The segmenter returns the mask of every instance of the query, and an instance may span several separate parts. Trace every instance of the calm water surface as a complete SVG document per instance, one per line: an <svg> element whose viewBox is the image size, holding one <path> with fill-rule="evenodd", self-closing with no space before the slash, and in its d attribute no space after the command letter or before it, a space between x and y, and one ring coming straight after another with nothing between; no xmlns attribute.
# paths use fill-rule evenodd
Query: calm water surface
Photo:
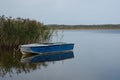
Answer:
<svg viewBox="0 0 120 80"><path fill-rule="evenodd" d="M65 30L63 31L58 31L57 36L54 36L53 38L53 42L56 41L70 42L75 43L75 46L73 52L72 51L73 55L70 58L57 61L41 62L33 63L21 61L21 60L24 56L19 52L16 52L19 54L13 54L13 52L11 51L0 51L0 80L120 80L120 30L74 30L68 30L70 31Z"/></svg>

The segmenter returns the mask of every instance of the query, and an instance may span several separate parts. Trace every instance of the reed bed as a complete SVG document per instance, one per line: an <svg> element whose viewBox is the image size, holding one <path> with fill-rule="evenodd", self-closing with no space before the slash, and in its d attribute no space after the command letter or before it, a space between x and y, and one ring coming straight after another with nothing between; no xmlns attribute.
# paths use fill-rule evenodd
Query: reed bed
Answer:
<svg viewBox="0 0 120 80"><path fill-rule="evenodd" d="M12 48L17 46L21 44L34 43L38 43L45 42L49 41L52 35L53 31L49 28L44 26L43 23L38 22L35 20L26 19L20 18L14 18L10 17L0 16L0 47L5 47Z"/></svg>

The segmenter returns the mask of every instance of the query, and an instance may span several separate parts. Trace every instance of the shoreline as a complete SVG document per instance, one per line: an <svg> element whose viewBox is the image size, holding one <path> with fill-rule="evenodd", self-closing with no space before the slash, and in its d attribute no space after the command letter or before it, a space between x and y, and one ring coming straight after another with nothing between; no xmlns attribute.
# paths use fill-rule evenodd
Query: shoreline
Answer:
<svg viewBox="0 0 120 80"><path fill-rule="evenodd" d="M54 30L104 30L109 29L112 30L110 29L115 30L119 30L120 29L120 25L116 25L118 24L114 25L45 25L45 26L50 28Z"/></svg>
<svg viewBox="0 0 120 80"><path fill-rule="evenodd" d="M53 30L120 30L120 28L101 28L97 29L99 28L93 28L95 29L91 28L87 29L89 28L83 28L81 29L82 28L78 29L73 28L75 29L71 28L73 29L69 28L61 28L63 29L57 28L50 28Z"/></svg>

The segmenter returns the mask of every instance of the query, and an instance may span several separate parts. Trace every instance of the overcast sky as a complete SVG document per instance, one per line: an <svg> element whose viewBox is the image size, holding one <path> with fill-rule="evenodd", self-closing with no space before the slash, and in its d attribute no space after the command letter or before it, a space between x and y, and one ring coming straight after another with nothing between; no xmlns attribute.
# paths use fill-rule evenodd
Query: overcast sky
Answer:
<svg viewBox="0 0 120 80"><path fill-rule="evenodd" d="M72 25L85 24L120 24L120 0L0 0L0 15L11 16L15 18L18 17L34 19L41 22L45 24L68 24Z"/></svg>

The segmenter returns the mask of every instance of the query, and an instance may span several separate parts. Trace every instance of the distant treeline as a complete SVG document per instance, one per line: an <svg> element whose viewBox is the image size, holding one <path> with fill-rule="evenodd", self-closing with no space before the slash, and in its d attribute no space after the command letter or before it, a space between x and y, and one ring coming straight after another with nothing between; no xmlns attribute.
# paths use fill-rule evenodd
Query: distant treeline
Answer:
<svg viewBox="0 0 120 80"><path fill-rule="evenodd" d="M51 28L54 29L120 29L120 24L108 24L106 25L46 25L46 26Z"/></svg>

